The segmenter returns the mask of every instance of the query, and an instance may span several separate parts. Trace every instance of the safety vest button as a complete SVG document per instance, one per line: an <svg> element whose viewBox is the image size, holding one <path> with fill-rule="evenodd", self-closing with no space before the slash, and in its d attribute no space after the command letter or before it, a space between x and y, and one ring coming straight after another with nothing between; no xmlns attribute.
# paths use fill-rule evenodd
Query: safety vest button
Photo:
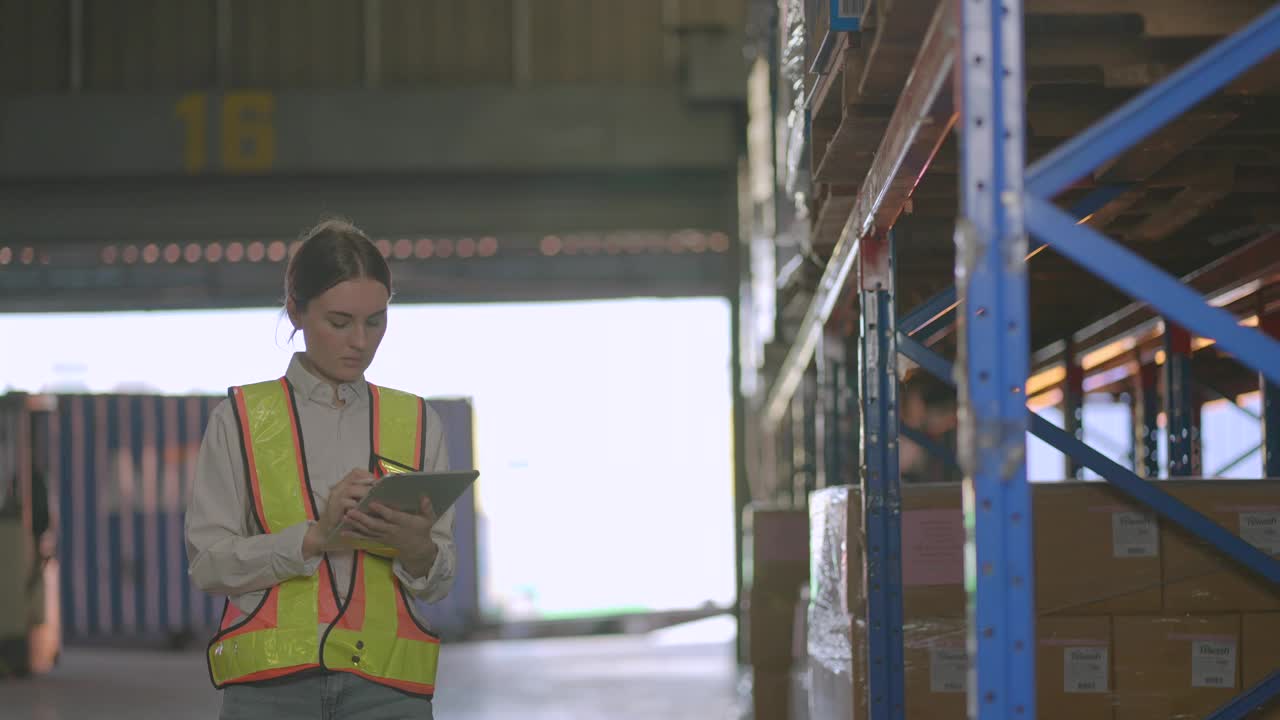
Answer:
<svg viewBox="0 0 1280 720"><path fill-rule="evenodd" d="M352 660L353 664L359 664L361 658L357 655L352 655Z"/></svg>
<svg viewBox="0 0 1280 720"><path fill-rule="evenodd" d="M364 645L363 641L357 641L356 644L356 648L359 649L363 649Z"/></svg>

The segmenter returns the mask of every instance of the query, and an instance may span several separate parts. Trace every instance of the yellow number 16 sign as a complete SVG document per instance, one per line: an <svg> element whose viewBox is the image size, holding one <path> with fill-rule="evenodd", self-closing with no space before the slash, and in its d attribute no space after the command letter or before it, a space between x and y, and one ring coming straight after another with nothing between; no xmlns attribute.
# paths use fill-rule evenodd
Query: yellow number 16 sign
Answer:
<svg viewBox="0 0 1280 720"><path fill-rule="evenodd" d="M274 97L268 92L247 91L216 94L200 92L185 95L175 105L175 114L184 127L184 167L189 174L208 172L211 118L217 131L212 139L219 154L219 170L230 173L251 173L269 171L275 163Z"/></svg>

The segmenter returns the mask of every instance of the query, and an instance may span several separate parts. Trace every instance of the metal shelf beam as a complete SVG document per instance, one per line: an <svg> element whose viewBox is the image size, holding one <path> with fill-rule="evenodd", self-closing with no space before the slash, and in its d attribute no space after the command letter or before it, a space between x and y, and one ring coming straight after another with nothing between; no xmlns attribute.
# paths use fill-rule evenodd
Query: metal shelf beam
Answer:
<svg viewBox="0 0 1280 720"><path fill-rule="evenodd" d="M951 79L955 50L956 25L953 2L941 2L926 33L921 50L864 182L853 210L842 230L810 304L799 326L797 337L787 354L767 395L762 416L766 425L775 426L780 422L788 401L795 392L808 365L823 329L842 293L858 256L860 241L876 227L886 231L897 218L915 186L948 133L954 120L949 95L943 92Z"/></svg>

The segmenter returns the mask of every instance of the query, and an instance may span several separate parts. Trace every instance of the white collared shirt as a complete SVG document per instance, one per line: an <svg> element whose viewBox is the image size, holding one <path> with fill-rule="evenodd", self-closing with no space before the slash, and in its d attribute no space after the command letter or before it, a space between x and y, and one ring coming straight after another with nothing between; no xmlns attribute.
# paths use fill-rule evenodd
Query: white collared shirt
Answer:
<svg viewBox="0 0 1280 720"><path fill-rule="evenodd" d="M237 425L231 403L225 400L214 409L199 452L197 471L186 513L186 538L191 578L205 592L228 596L245 614L254 610L267 588L294 577L316 574L322 558L303 560L302 545L309 523L304 522L274 534L259 534L253 515ZM368 387L363 381L338 386L336 399L334 387L311 373L301 364L300 354L295 354L285 374L295 391L307 467L317 507L323 513L330 490L353 469L368 469L370 457L370 403ZM453 535L454 513L451 507L434 526L430 534L440 551L427 577L413 577L397 559L393 564L394 572L411 596L434 603L446 597L454 581L456 557ZM450 469L441 418L428 404L424 417L426 433L424 469L438 471ZM353 551L328 553L341 601L345 600L354 567Z"/></svg>

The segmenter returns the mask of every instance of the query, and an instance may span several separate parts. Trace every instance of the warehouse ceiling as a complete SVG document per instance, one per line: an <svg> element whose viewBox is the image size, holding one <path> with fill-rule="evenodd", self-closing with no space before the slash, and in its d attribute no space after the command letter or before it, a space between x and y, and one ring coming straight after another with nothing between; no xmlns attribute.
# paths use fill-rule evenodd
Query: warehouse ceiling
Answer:
<svg viewBox="0 0 1280 720"><path fill-rule="evenodd" d="M229 306L275 303L288 245L321 217L345 216L369 232L395 265L403 299L430 302L727 295L736 289L737 183L742 127L744 9L741 2L649 3L488 0L472 3L364 2L364 14L348 12L360 3L209 3L196 0L145 0L51 8L38 0L20 0L26 10L0 32L0 312Z"/></svg>

